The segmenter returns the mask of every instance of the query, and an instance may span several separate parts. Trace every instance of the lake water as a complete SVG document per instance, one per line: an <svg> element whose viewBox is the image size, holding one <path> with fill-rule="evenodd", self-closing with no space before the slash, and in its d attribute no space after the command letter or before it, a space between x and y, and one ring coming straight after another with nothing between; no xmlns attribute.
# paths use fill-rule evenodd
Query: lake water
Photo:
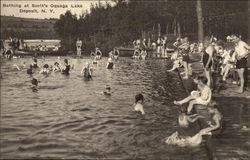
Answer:
<svg viewBox="0 0 250 160"><path fill-rule="evenodd" d="M40 158L91 159L143 159L204 160L208 159L208 151L203 143L200 147L190 148L183 148L175 146L170 146L164 143L163 139L176 131L178 127L177 123L178 109L172 104L173 100L182 98L186 95L177 73L170 73L166 71L170 66L167 60L161 59L138 61L127 58L122 58L116 62L114 70L105 70L107 59L103 58L94 68L93 80L85 81L80 75L81 68L89 59L69 59L70 65L74 64L74 68L68 76L53 72L49 76L39 75L37 70L33 76L40 81L38 92L32 92L30 83L31 77L26 74L26 70L18 71L11 65L23 62L31 63L31 58L9 60L1 59L1 89L0 158L4 159L8 158L15 159ZM218 99L224 118L224 130L222 134L212 138L212 146L218 159L249 159L250 139L250 116L249 112L250 106L249 100L223 97ZM134 95L141 92L145 97L145 117L133 111ZM101 93L106 85L111 85L112 96L106 96ZM51 64L59 60L55 57L46 58L46 63ZM44 64L43 60L37 59L40 65Z"/></svg>

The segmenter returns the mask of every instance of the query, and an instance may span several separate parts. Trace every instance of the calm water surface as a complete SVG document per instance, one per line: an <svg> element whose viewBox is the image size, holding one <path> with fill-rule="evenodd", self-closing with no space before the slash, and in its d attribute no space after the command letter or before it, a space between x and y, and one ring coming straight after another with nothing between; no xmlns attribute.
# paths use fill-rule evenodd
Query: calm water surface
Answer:
<svg viewBox="0 0 250 160"><path fill-rule="evenodd" d="M102 59L94 68L93 80L87 82L80 76L80 72L87 59L69 59L71 65L75 66L68 77L59 73L53 73L48 76L39 75L38 71L32 76L40 80L38 92L32 92L30 81L31 77L26 74L26 70L18 71L11 65L19 64L23 61L31 63L31 58L22 58L9 61L2 59L1 66L1 93L0 154L0 158L53 158L78 159L97 158L120 159L163 159L186 160L191 159L204 160L208 159L207 152L203 144L195 148L183 148L166 145L162 140L177 130L177 123L178 109L172 104L173 100L182 98L186 96L177 73L169 73L165 70L169 68L166 60L156 60L136 61L126 58L122 58L117 62L114 70L105 70L107 58ZM224 115L225 126L222 135L213 138L213 146L216 150L217 159L249 159L249 154L250 145L249 136L250 118L249 114L250 104L247 99L219 98L220 104L220 109ZM132 111L131 106L134 102L134 95L139 92L143 93L146 99L145 109L146 115L142 116ZM113 94L109 97L101 94L107 84L111 86ZM50 57L45 62L52 65L58 58ZM40 65L45 64L42 60L38 59Z"/></svg>

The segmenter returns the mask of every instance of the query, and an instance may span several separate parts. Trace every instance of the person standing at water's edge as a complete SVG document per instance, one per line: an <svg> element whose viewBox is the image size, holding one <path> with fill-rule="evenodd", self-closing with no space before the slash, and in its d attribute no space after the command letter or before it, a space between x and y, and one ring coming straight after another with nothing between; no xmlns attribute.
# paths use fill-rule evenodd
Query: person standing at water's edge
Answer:
<svg viewBox="0 0 250 160"><path fill-rule="evenodd" d="M203 51L202 60L204 68L204 72L207 79L207 84L210 88L212 82L211 82L212 80L211 75L212 59L213 55L216 51L213 46L210 42L210 38L209 37L205 37L204 44L204 49Z"/></svg>
<svg viewBox="0 0 250 160"><path fill-rule="evenodd" d="M235 53L237 61L236 62L236 68L240 78L240 87L238 91L236 92L243 93L244 89L244 81L245 83L244 76L244 72L247 65L247 58L250 52L250 48L245 42L241 40L239 36L235 35L232 35L232 40L235 44Z"/></svg>

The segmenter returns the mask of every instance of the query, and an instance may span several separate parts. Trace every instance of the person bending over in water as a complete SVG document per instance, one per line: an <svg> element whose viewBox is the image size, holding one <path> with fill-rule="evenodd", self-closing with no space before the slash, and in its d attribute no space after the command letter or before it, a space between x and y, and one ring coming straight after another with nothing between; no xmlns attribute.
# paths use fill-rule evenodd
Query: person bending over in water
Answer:
<svg viewBox="0 0 250 160"><path fill-rule="evenodd" d="M64 62L62 68L61 66L62 74L69 74L70 69L70 65L68 63L68 59L64 59Z"/></svg>
<svg viewBox="0 0 250 160"><path fill-rule="evenodd" d="M137 94L135 97L135 104L133 106L135 111L137 111L144 115L145 113L143 107L143 105L142 105L144 101L144 96L141 94Z"/></svg>
<svg viewBox="0 0 250 160"><path fill-rule="evenodd" d="M113 69L114 67L114 63L112 59L113 58L108 58L108 62L106 68L109 69Z"/></svg>
<svg viewBox="0 0 250 160"><path fill-rule="evenodd" d="M34 56L33 59L32 67L34 68L38 68L37 60Z"/></svg>
<svg viewBox="0 0 250 160"><path fill-rule="evenodd" d="M196 114L191 115L187 115L186 110L184 107L180 107L182 108L180 109L181 113L178 118L178 122L180 127L184 127L185 128L189 127L189 124L190 122L193 123L200 118L205 118L202 116L200 116Z"/></svg>
<svg viewBox="0 0 250 160"><path fill-rule="evenodd" d="M40 72L38 73L43 74L49 74L50 71L49 66L48 64L45 64L42 68Z"/></svg>
<svg viewBox="0 0 250 160"><path fill-rule="evenodd" d="M187 97L180 101L174 101L174 104L179 105L181 105L185 103L189 102L188 111L189 114L192 111L193 107L193 105L198 104L203 105L207 105L210 101L212 96L212 92L210 88L206 85L207 81L207 79L205 77L199 76L198 77L194 79L194 81L197 85L198 89L198 91L192 91L190 96Z"/></svg>

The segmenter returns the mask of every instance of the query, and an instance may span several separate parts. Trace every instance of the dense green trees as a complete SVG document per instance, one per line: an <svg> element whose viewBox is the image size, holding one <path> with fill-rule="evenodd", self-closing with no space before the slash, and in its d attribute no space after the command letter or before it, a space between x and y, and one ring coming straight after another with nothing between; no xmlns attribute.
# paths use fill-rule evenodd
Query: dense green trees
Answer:
<svg viewBox="0 0 250 160"><path fill-rule="evenodd" d="M151 40L155 40L160 34L161 36L168 34L170 38L179 35L187 35L193 40L197 40L198 36L198 22L197 13L200 13L199 21L204 24L203 29L205 35L213 34L219 38L224 38L226 34L239 33L245 38L248 34L248 12L247 1L237 1L237 3L233 1L213 1L197 0L191 1L161 0L130 0L125 2L124 0L114 0L115 5L106 4L92 5L90 11L82 14L78 20L76 16L67 11L65 15L61 15L60 19L54 26L56 31L60 36L66 49L75 50L75 42L78 37L83 41L83 49L85 54L89 54L90 50L94 50L94 47L99 47L106 55L114 46L126 46L131 44L134 39L141 38L151 38ZM202 10L197 10L197 3Z"/></svg>

